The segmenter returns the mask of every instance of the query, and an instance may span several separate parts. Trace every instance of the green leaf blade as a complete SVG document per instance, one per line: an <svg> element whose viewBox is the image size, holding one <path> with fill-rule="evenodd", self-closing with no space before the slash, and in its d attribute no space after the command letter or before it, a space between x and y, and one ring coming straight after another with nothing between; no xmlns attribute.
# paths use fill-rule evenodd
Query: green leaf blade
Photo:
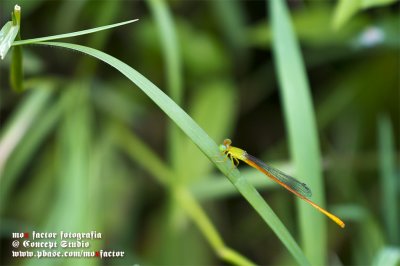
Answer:
<svg viewBox="0 0 400 266"><path fill-rule="evenodd" d="M223 172L255 209L277 235L299 264L304 265L310 265L307 259L296 242L279 219L256 190L250 185L246 179L240 176L237 170L232 170L230 162L226 161L225 163L218 162L221 158L217 144L207 135L205 131L196 124L190 116L186 113L173 101L163 92L141 74L128 65L117 59L109 55L95 49L79 45L62 43L47 42L49 43L36 43L42 45L51 45L76 50L94 57L112 66L133 82L161 108L183 131L199 148L204 154L212 160L219 169Z"/></svg>
<svg viewBox="0 0 400 266"><path fill-rule="evenodd" d="M382 196L382 215L384 218L386 234L390 244L395 245L400 245L399 214L399 195L398 191L399 183L399 177L396 173L396 167L395 148L393 132L393 128L391 123L387 116L383 116L378 118L378 134L379 154Z"/></svg>
<svg viewBox="0 0 400 266"><path fill-rule="evenodd" d="M8 21L2 28L0 32L0 58L3 60L8 52L17 35L19 31L19 25L13 25L11 21Z"/></svg>
<svg viewBox="0 0 400 266"><path fill-rule="evenodd" d="M34 44L38 42L42 42L54 40L79 36L96 32L104 30L113 28L131 23L138 21L138 19L133 19L135 20L131 20L113 24L108 25L94 28L80 31L63 34L56 35L37 38L25 40L16 41L11 45L15 46L29 44Z"/></svg>
<svg viewBox="0 0 400 266"><path fill-rule="evenodd" d="M320 151L317 130L313 107L304 64L301 55L300 49L294 33L290 18L289 13L283 1L268 1L273 32L273 47L275 63L278 73L286 125L289 137L290 151L294 161L296 176L310 186L313 192L313 201L324 207L324 197L322 173L320 158ZM300 213L300 227L305 253L313 265L324 265L327 261L326 217L304 202L298 200L298 205Z"/></svg>
<svg viewBox="0 0 400 266"><path fill-rule="evenodd" d="M337 4L337 5L334 12L333 21L333 27L335 30L339 30L347 21L349 21L352 16L357 13L357 12L361 7L361 0L350 0L352 1L344 0L340 0Z"/></svg>

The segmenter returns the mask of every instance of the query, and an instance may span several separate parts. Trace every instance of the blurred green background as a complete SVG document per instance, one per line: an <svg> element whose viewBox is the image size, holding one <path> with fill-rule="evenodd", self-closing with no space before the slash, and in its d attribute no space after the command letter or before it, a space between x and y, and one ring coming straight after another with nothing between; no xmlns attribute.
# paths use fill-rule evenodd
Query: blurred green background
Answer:
<svg viewBox="0 0 400 266"><path fill-rule="evenodd" d="M46 264L121 265L145 264L160 265L218 265L232 263L211 244L207 232L176 197L176 188L165 184L166 179L177 179L191 194L224 244L256 264L291 265L297 263L279 240L229 182L198 149L145 94L117 71L85 55L67 50L41 46L23 46L23 55L25 92L15 93L9 84L10 56L1 62L0 90L0 201L1 265L37 265L38 259L11 259L11 233L31 231L99 231L104 239L91 241L93 249L124 250L126 257L103 260L91 259L60 259L39 261ZM218 143L228 136L236 146L297 177L292 161L281 91L272 48L272 33L268 3L264 1L75 1L1 0L1 25L8 21L14 5L19 4L22 9L21 38L25 39L71 32L137 18L138 22L106 31L65 40L99 49L127 63L153 82L177 103ZM400 28L398 1L299 1L286 1L305 64L317 126L322 165L326 207L346 222L346 229L341 229L327 219L325 263L331 265L390 265L400 261L399 170ZM299 227L297 199L254 170L240 164L239 169L258 189L301 246L304 235L314 234Z"/></svg>

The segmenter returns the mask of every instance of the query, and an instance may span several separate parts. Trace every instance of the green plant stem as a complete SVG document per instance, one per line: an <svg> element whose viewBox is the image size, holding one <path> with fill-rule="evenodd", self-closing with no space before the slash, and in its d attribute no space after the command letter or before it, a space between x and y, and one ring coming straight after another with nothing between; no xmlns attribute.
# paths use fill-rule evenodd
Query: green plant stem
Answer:
<svg viewBox="0 0 400 266"><path fill-rule="evenodd" d="M17 47L13 47L10 74L10 82L12 87L14 91L18 92L22 92L23 90L23 63L22 48L23 47L19 46ZM21 39L21 33L20 35L21 27L21 8L17 5L16 5L13 12L12 17L13 25L18 27L18 31L17 35L15 39L17 41Z"/></svg>
<svg viewBox="0 0 400 266"><path fill-rule="evenodd" d="M256 265L234 250L231 249L225 245L221 237L206 215L204 211L199 204L190 193L186 187L180 186L175 189L174 192L175 197L180 204L186 212L192 219L197 225L210 244L214 249L217 255L221 258L236 265Z"/></svg>

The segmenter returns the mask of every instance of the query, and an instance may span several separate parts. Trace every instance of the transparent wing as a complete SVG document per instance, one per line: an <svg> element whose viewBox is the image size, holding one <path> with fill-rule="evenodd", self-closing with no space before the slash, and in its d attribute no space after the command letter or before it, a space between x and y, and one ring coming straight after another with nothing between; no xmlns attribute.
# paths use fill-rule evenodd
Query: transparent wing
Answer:
<svg viewBox="0 0 400 266"><path fill-rule="evenodd" d="M248 160L252 161L260 168L264 170L263 172L275 181L277 180L294 190L305 197L310 198L312 195L311 189L305 184L290 176L273 167L269 166L262 161L255 157L247 153L246 156ZM273 179L276 178L276 180Z"/></svg>

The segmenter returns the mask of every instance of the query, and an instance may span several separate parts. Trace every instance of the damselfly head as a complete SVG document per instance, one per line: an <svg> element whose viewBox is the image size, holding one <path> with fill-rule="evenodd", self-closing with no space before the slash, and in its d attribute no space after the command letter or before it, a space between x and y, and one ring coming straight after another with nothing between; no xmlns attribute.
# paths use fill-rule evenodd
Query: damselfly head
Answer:
<svg viewBox="0 0 400 266"><path fill-rule="evenodd" d="M223 145L227 147L227 148L231 145L232 141L230 139L226 139L223 141Z"/></svg>

